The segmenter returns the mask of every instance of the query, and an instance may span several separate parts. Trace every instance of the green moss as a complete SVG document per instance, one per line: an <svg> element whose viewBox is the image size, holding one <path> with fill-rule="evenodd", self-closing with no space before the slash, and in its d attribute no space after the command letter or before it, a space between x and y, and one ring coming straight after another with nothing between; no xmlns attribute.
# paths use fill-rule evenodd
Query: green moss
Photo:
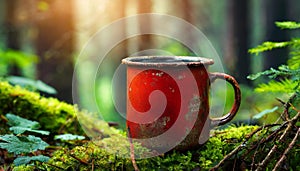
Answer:
<svg viewBox="0 0 300 171"><path fill-rule="evenodd" d="M33 166L21 166L13 168L13 171L31 171L35 169L35 167Z"/></svg>
<svg viewBox="0 0 300 171"><path fill-rule="evenodd" d="M166 154L154 157L141 159L136 159L136 162L140 170L175 170L173 171L182 170L208 170L224 158L224 156L230 152L244 141L246 136L247 135L259 126L245 126L237 127L231 126L223 130L217 130L212 132L212 137L203 146L196 150L183 152L179 152L173 151ZM70 150L66 149L59 150L54 153L54 155L48 164L44 164L48 170L60 170L52 166L57 166L63 169L91 170L92 168L95 170L134 170L133 166L129 157L129 143L127 138L121 135L116 135L110 137L86 143L82 146L78 146ZM248 161L252 159L250 154L250 158L243 158L244 160L240 161L246 150L241 149L241 153L238 153L224 165L221 169L226 170L232 168L234 163L240 166L242 162L249 165ZM146 149L138 144L134 144L135 153L136 158L143 157L154 153L147 149ZM299 154L296 152L300 149L294 148L286 163L291 165L299 162ZM253 136L248 145L249 145L260 137L265 135L263 133ZM263 154L257 154L262 156L267 154L267 151ZM270 166L275 163L270 162ZM297 168L295 164L292 168Z"/></svg>
<svg viewBox="0 0 300 171"><path fill-rule="evenodd" d="M42 125L42 129L48 130L54 133L63 132L78 133L82 133L81 127L77 121L76 114L78 111L75 107L69 104L60 101L54 98L47 98L43 97L37 93L28 91L18 86L13 86L5 82L0 82L0 115L4 116L7 113L12 113L28 119L38 121ZM6 126L3 118L0 122L1 127ZM6 130L2 130L3 133Z"/></svg>
<svg viewBox="0 0 300 171"><path fill-rule="evenodd" d="M0 82L0 133L7 131L4 115L7 113L12 113L28 119L38 121L41 125L43 129L51 131L52 134L63 133L68 133L79 134L83 132L77 120L78 117L83 128L86 134L94 138L93 140L82 145L78 145L71 149L65 147L55 151L48 163L35 162L35 166L25 166L15 167L14 170L93 170L134 170L131 160L129 156L130 145L124 132L108 126L108 124L99 118L97 114L78 110L72 105L61 102L54 98L46 98L39 95L38 93L30 92L17 86L12 86L5 82ZM230 126L223 130L213 130L209 139L206 143L197 150L182 152L173 151L159 156L148 158L144 158L155 153L149 150L134 142L134 148L136 155L136 163L141 170L207 170L215 165L236 147L243 142L247 134L259 127L255 126L242 126L238 127ZM248 148L243 148L221 168L225 170L232 168L234 164L238 165L245 164L249 167L252 161L252 157L255 150L251 151L246 157L247 149L257 143L257 140L269 135L268 130L263 130L253 136L245 145ZM295 170L300 169L297 165L299 162L299 148L293 148L287 157L285 164ZM264 148L256 156L256 160L261 161L275 143L270 141L263 146ZM286 144L281 143L278 149L286 148ZM274 161L269 163L274 166L274 162L278 160L278 156L275 156ZM293 137L288 137L286 142L290 142ZM295 143L299 144L299 140ZM267 169L272 167L267 166Z"/></svg>
<svg viewBox="0 0 300 171"><path fill-rule="evenodd" d="M159 156L136 160L138 167L142 170L191 170L195 169L206 170L210 168L224 157L229 152L243 141L246 134L254 130L258 126L243 126L238 128L234 127L230 127L225 130L212 132L213 136L201 147L197 150L184 152L184 153L175 151ZM94 167L94 170L134 170L129 155L129 143L127 137L120 135L115 135L106 138L89 142L82 146L78 146L70 150L66 149L62 149L55 152L48 164L42 164L49 170L60 170L57 168L67 169L90 170ZM136 143L134 145L136 156L136 158L143 157L154 153Z"/></svg>
<svg viewBox="0 0 300 171"><path fill-rule="evenodd" d="M100 118L96 113L92 113L85 111L81 111L75 106L62 102L55 98L47 98L42 96L38 93L29 91L19 86L13 86L6 82L0 82L0 134L6 134L8 128L6 123L4 115L8 113L12 113L30 120L38 121L42 127L40 129L50 131L53 135L58 134L64 133L81 134L86 133L92 137L99 137L103 138L114 134L118 134L121 132L119 130L109 127L107 123L100 119ZM77 121L80 120L80 123Z"/></svg>

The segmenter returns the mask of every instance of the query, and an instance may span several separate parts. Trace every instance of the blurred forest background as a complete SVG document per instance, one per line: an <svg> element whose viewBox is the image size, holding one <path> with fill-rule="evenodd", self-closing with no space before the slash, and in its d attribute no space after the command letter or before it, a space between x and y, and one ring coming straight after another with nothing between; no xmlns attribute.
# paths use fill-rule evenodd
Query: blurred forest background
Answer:
<svg viewBox="0 0 300 171"><path fill-rule="evenodd" d="M287 32L275 27L274 21L299 20L300 12L300 1L296 0L198 0L25 0L0 0L0 76L16 75L40 80L55 88L58 92L55 96L61 100L72 103L72 84L74 65L76 58L90 37L103 27L120 18L141 13L156 13L172 15L183 19L194 25L206 35L220 56L225 68L225 72L234 76L243 87L243 105L240 113L244 114L244 119L262 110L255 104L265 97L255 97L250 89L256 84L246 79L247 75L283 64L288 58L288 49L275 50L264 54L260 57L251 57L247 50L267 40L274 41L283 41L295 36L299 36L299 32ZM121 43L109 52L108 56L118 56L117 61L108 61L107 67L102 67L102 74L107 74L111 78L116 66L120 64L120 59L138 52L139 55L146 54L148 49L160 49L175 55L194 55L188 49L177 42L163 37L146 35L131 38ZM109 113L108 120L118 120L111 114L116 112L111 102L110 79L96 80L99 84L99 92L96 98L99 100L99 108L102 113ZM125 35L132 29L144 30L145 22L149 25L149 21L138 21L134 23L126 23L120 30ZM91 62L89 67L82 68L78 75L74 76L80 87L84 87L85 78L89 76L89 68L97 66ZM78 89L80 105L89 110L94 110L89 104L85 90ZM112 32L108 37L116 34ZM231 104L225 104L230 108ZM233 95L229 93L228 98Z"/></svg>

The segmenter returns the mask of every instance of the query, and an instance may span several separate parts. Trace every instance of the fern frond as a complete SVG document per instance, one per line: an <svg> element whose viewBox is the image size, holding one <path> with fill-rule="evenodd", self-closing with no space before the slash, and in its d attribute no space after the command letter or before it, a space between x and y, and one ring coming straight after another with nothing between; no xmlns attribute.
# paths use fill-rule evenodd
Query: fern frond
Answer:
<svg viewBox="0 0 300 171"><path fill-rule="evenodd" d="M300 38L293 38L290 42L290 47L292 48L292 52L299 51L300 47Z"/></svg>
<svg viewBox="0 0 300 171"><path fill-rule="evenodd" d="M287 63L289 67L289 68L294 69L300 69L300 51L296 51L298 52L292 52L291 55L293 55L287 62Z"/></svg>
<svg viewBox="0 0 300 171"><path fill-rule="evenodd" d="M261 76L266 76L272 79L277 78L285 78L279 81L275 81L273 80L265 84L260 84L255 90L258 92L272 92L291 93L300 92L300 38L294 38L290 40L283 42L266 42L256 47L249 50L249 53L256 54L267 51L277 48L283 48L289 47L291 50L290 54L291 58L288 60L287 65L282 65L276 69L272 68L268 70L254 74L248 76L247 78L252 80L256 79ZM284 22L275 22L276 26L282 29L300 29L300 23L295 22L291 21L286 21Z"/></svg>
<svg viewBox="0 0 300 171"><path fill-rule="evenodd" d="M268 69L270 70L264 70L266 71L259 72L255 74L252 74L246 77L249 78L247 79L254 80L262 76L270 76L271 74L271 78L274 78L272 77L277 78L275 77L281 73L277 70L273 68Z"/></svg>
<svg viewBox="0 0 300 171"><path fill-rule="evenodd" d="M269 42L264 42L264 43L254 48L249 49L249 53L253 54L257 54L256 55L262 52L269 51L276 48L282 48L286 47L292 43L288 41L286 42L273 42L267 41Z"/></svg>
<svg viewBox="0 0 300 171"><path fill-rule="evenodd" d="M265 84L261 84L254 90L257 92L269 92L292 93L296 91L297 90L299 90L299 86L297 82L287 79L286 79L279 81L275 81L273 80Z"/></svg>
<svg viewBox="0 0 300 171"><path fill-rule="evenodd" d="M285 65L281 65L278 69L271 68L271 69L263 71L264 72L259 72L255 74L249 75L247 78L251 80L254 80L258 78L259 77L263 76L267 76L272 79L279 77L279 76L284 77L300 77L300 69L296 70L293 70L289 68L289 67Z"/></svg>
<svg viewBox="0 0 300 171"><path fill-rule="evenodd" d="M285 21L283 22L275 22L276 26L282 29L296 29L300 28L300 23L299 23L292 21Z"/></svg>

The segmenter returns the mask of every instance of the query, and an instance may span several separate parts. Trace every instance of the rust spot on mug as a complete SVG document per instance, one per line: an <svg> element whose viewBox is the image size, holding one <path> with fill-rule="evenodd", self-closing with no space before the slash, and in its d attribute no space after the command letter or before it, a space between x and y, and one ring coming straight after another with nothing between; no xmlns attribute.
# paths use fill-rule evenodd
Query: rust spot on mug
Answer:
<svg viewBox="0 0 300 171"><path fill-rule="evenodd" d="M184 79L185 77L185 75L179 75L178 78L180 80Z"/></svg>
<svg viewBox="0 0 300 171"><path fill-rule="evenodd" d="M196 120L196 119L198 115L199 110L201 105L200 97L198 95L194 95L193 98L190 99L188 108L189 110L187 114L186 113L185 118L187 121L191 121Z"/></svg>

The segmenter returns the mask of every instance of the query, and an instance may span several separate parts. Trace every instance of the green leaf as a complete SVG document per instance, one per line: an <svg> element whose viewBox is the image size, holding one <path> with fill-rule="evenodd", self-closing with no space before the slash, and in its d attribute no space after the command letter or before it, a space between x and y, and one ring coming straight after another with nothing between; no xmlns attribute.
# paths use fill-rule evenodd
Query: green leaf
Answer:
<svg viewBox="0 0 300 171"><path fill-rule="evenodd" d="M254 48L250 49L249 48L249 53L253 54L257 54L256 55L262 52L268 51L276 48L281 48L286 47L292 43L290 42L271 42L267 41L269 42L264 42L264 43Z"/></svg>
<svg viewBox="0 0 300 171"><path fill-rule="evenodd" d="M271 69L263 71L264 72L259 72L255 74L250 75L246 78L253 80L254 80L261 76L267 76L272 79L276 78L280 76L281 77L298 77L299 79L300 73L300 69L294 70L289 68L289 66L283 65L282 65L277 69L271 68Z"/></svg>
<svg viewBox="0 0 300 171"><path fill-rule="evenodd" d="M10 129L8 130L13 131L14 134L21 134L25 132L25 131L32 132L44 135L49 135L50 133L51 132L40 130L35 130L30 128L15 126L13 127L8 128Z"/></svg>
<svg viewBox="0 0 300 171"><path fill-rule="evenodd" d="M266 76L273 75L276 73L278 73L278 70L277 70L273 68L269 69L271 70L266 70L262 72L259 72L255 74L252 74L246 77L249 78L247 79L254 80L262 76Z"/></svg>
<svg viewBox="0 0 300 171"><path fill-rule="evenodd" d="M38 122L25 119L16 115L8 113L7 115L6 113L6 118L8 119L8 123L6 123L10 126L15 127L13 126L27 128L36 129L40 128L40 124Z"/></svg>
<svg viewBox="0 0 300 171"><path fill-rule="evenodd" d="M63 141L78 140L82 140L86 138L84 136L69 134L63 134L61 135L57 135L53 138L56 140L58 140L58 139Z"/></svg>
<svg viewBox="0 0 300 171"><path fill-rule="evenodd" d="M300 51L295 51L297 52L291 52L291 55L293 55L292 58L290 58L287 62L287 63L289 67L289 68L294 69L299 69L300 67Z"/></svg>
<svg viewBox="0 0 300 171"><path fill-rule="evenodd" d="M57 94L57 91L52 87L39 80L37 80L36 83L36 85L35 85L38 90L44 92L48 93L49 94Z"/></svg>
<svg viewBox="0 0 300 171"><path fill-rule="evenodd" d="M48 162L50 158L46 156L42 155L37 155L39 156L21 156L16 158L13 163L17 166L24 165L25 165L31 162L32 161Z"/></svg>
<svg viewBox="0 0 300 171"><path fill-rule="evenodd" d="M275 106L275 107L271 109L267 109L259 113L254 116L253 115L253 119L259 119L266 115L267 114L275 112L278 108L278 106Z"/></svg>
<svg viewBox="0 0 300 171"><path fill-rule="evenodd" d="M276 26L282 29L296 29L300 28L300 23L295 22L291 21L286 21L284 22L275 22Z"/></svg>
<svg viewBox="0 0 300 171"><path fill-rule="evenodd" d="M40 124L38 122L25 119L21 117L9 113L5 115L8 120L8 125L12 126L8 129L11 131L13 131L14 134L21 134L25 132L26 131L33 132L45 135L49 135L49 131L37 130L36 129L40 128Z"/></svg>
<svg viewBox="0 0 300 171"><path fill-rule="evenodd" d="M6 78L10 84L19 85L26 88L26 87L31 89L35 89L40 91L43 92L50 94L56 94L57 92L54 88L50 86L39 80L35 80L23 77L14 76L10 76Z"/></svg>
<svg viewBox="0 0 300 171"><path fill-rule="evenodd" d="M26 153L30 153L39 150L44 150L50 144L48 144L41 139L41 138L31 135L27 136L29 137L23 136L18 137L14 135L9 134L11 135L6 135L0 136L0 141L5 141L0 143L0 148L5 149L9 152L12 153L17 154Z"/></svg>
<svg viewBox="0 0 300 171"><path fill-rule="evenodd" d="M255 88L255 91L258 92L273 92L288 93L292 93L299 89L299 84L298 82L287 79L286 79L279 81L275 81L273 80L268 83L264 84L259 84L257 88Z"/></svg>

